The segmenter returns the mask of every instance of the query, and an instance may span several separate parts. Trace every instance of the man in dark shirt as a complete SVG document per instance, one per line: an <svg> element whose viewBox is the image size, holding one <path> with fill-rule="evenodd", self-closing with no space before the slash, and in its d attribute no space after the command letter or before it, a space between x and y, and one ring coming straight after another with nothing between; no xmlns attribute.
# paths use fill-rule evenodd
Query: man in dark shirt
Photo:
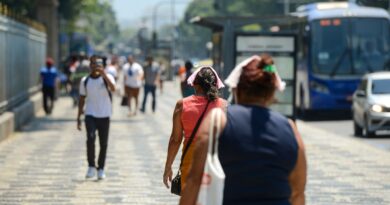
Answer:
<svg viewBox="0 0 390 205"><path fill-rule="evenodd" d="M40 73L42 85L43 101L43 105L45 112L47 115L51 114L53 107L54 107L55 91L57 80L58 72L57 74L57 69L53 66L54 62L51 58L47 58L46 62L46 66L41 68Z"/></svg>
<svg viewBox="0 0 390 205"><path fill-rule="evenodd" d="M158 66L159 65L154 64L153 61L153 57L147 57L146 59L147 63L144 67L144 83L145 81L144 88L144 96L142 105L141 110L141 112L145 112L145 107L147 99L148 94L151 93L153 98L152 103L152 111L155 112L156 106L156 88L159 82L160 76L160 70Z"/></svg>

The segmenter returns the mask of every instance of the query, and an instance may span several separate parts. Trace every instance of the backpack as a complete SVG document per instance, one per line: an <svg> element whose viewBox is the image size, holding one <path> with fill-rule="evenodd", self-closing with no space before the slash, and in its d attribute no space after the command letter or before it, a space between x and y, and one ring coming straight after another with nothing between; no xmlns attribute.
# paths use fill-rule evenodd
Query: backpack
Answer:
<svg viewBox="0 0 390 205"><path fill-rule="evenodd" d="M103 81L105 85L105 86L110 98L111 103L112 101L112 94L109 90L107 82L103 79ZM85 80L84 83L84 87L87 92L87 83L90 77L89 75L88 75Z"/></svg>

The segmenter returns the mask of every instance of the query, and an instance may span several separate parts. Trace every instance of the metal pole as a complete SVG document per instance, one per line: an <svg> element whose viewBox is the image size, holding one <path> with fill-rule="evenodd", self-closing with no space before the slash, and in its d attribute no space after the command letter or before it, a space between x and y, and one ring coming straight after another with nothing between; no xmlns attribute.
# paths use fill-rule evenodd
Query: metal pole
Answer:
<svg viewBox="0 0 390 205"><path fill-rule="evenodd" d="M175 33L174 35L175 29L175 0L171 0L171 6L172 28L173 29L172 32L172 59L175 57Z"/></svg>
<svg viewBox="0 0 390 205"><path fill-rule="evenodd" d="M284 0L284 14L287 15L289 14L290 10L290 0Z"/></svg>

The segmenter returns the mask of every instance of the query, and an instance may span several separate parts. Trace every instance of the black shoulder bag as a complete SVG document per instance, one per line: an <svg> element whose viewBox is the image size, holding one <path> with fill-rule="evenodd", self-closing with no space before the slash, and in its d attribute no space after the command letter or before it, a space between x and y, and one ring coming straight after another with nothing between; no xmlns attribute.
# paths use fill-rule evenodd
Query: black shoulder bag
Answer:
<svg viewBox="0 0 390 205"><path fill-rule="evenodd" d="M181 166L183 162L185 156L193 140L198 129L207 109L210 102L211 101L208 101L205 109L199 118L195 126L187 144L183 152L181 159L181 161L177 175L174 178L171 183L171 193L175 194L180 196L181 192Z"/></svg>

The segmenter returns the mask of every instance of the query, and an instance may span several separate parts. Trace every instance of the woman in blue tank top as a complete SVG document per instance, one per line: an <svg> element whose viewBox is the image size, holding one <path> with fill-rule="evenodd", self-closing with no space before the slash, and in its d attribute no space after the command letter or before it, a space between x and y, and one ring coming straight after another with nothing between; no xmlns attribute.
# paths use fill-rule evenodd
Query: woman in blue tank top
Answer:
<svg viewBox="0 0 390 205"><path fill-rule="evenodd" d="M238 104L229 107L226 114L222 116L221 123L222 132L219 138L219 158L226 176L223 201L223 205L305 205L305 197L304 193L307 173L305 152L303 142L293 122L280 114L267 108L274 102L275 91L282 84L273 64L272 58L268 55L263 55L255 58L244 65L237 81L236 94ZM198 132L198 143L195 148L198 158L193 160L192 168L188 176L187 183L183 190L180 204L195 204L201 183L207 152L210 120L211 116L206 116Z"/></svg>

